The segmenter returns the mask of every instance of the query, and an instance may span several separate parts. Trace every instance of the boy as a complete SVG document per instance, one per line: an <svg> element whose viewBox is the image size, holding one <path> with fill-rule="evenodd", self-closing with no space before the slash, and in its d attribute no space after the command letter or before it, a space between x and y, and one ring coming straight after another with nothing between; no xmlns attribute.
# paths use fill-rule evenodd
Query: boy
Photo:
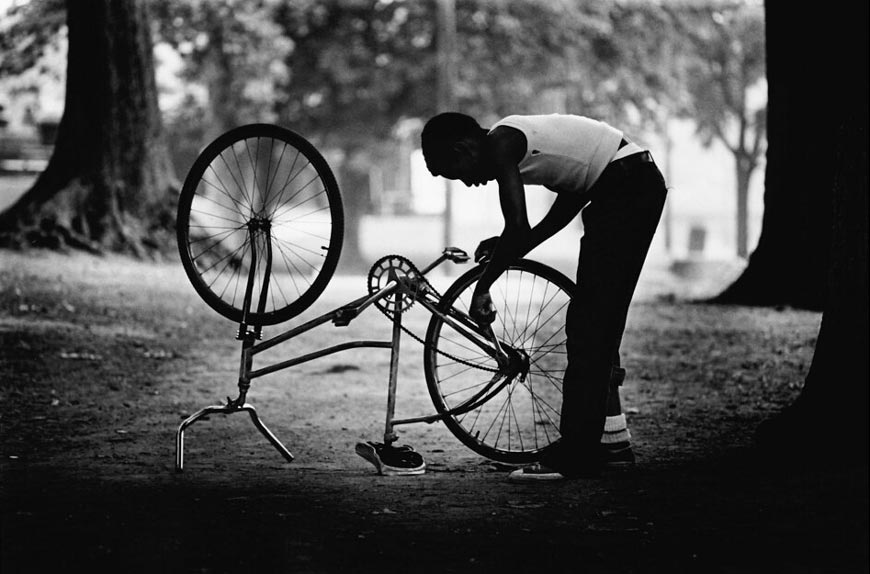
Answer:
<svg viewBox="0 0 870 574"><path fill-rule="evenodd" d="M629 305L667 196L665 183L649 152L627 139L622 132L602 122L576 115L514 115L504 118L487 131L468 115L450 112L430 118L422 133L422 147L428 170L435 176L462 181L468 188L496 180L504 223L502 236L482 241L474 258L487 264L474 292L470 311L472 318L484 326L495 319L489 288L507 266L565 227L583 210L584 235L581 242L577 275L577 290L568 309L566 328L568 364L564 377L560 431L562 436L551 454L540 463L511 473L511 480L548 480L597 475L605 464L634 462L618 389L624 376L618 353ZM533 229L529 224L523 185L541 185L557 194L551 209Z"/></svg>

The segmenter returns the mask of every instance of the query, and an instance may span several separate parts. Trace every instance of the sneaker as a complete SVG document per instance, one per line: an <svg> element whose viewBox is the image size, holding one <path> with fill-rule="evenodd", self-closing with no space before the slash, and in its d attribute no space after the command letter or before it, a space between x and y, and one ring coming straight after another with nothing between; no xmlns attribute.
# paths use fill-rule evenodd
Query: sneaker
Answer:
<svg viewBox="0 0 870 574"><path fill-rule="evenodd" d="M548 474L548 470L567 478L594 478L600 476L601 472L605 465L603 448L593 448L585 454L580 450L569 450L564 443L558 443L543 453L539 463L542 470L531 467L530 474Z"/></svg>
<svg viewBox="0 0 870 574"><path fill-rule="evenodd" d="M360 456L375 466L379 474L383 475L394 476L419 475L424 473L426 466L422 456L411 447L406 445L395 447L369 441L365 443L356 443L355 452Z"/></svg>
<svg viewBox="0 0 870 574"><path fill-rule="evenodd" d="M508 477L510 481L517 482L534 482L557 481L564 480L566 476L551 468L535 462L535 464L516 470L510 473Z"/></svg>
<svg viewBox="0 0 870 574"><path fill-rule="evenodd" d="M604 466L609 467L624 467L633 465L635 462L635 456L629 442L625 441L611 444L601 443L602 456Z"/></svg>

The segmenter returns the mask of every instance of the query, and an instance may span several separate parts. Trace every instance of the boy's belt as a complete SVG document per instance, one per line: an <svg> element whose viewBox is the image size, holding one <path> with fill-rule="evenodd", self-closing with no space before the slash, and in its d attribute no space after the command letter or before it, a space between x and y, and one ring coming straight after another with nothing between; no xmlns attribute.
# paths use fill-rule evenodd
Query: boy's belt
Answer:
<svg viewBox="0 0 870 574"><path fill-rule="evenodd" d="M654 163L651 153L648 151L642 151L644 152L635 153L611 162L607 166L602 174L614 172L614 176L617 173L623 173L634 166L645 163Z"/></svg>

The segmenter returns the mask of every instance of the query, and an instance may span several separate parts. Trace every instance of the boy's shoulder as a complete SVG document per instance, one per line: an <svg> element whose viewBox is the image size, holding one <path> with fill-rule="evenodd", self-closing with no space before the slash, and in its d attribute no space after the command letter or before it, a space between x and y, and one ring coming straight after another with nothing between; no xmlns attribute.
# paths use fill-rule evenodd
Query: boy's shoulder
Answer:
<svg viewBox="0 0 870 574"><path fill-rule="evenodd" d="M519 129L506 125L498 125L488 132L487 137L488 145L496 158L507 159L518 162L525 156L527 145L527 139L525 134Z"/></svg>

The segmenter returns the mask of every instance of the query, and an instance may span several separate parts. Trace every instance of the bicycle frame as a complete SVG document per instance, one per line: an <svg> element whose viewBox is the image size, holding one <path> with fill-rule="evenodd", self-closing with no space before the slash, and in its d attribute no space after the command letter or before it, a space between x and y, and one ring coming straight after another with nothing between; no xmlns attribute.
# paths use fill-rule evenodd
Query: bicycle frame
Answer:
<svg viewBox="0 0 870 574"><path fill-rule="evenodd" d="M396 426L417 423L431 423L475 409L495 395L518 375L522 377L522 359L517 352L500 342L491 328L483 329L467 315L454 308L443 312L438 308L441 299L427 289L419 289L406 277L392 276L386 285L376 293L365 295L296 327L260 342L262 330L259 325L252 327L246 323L249 315L256 270L256 235L259 230L266 234L265 277L258 304L258 312L262 313L265 303L272 257L268 227L253 221L249 226L249 236L252 249L252 262L248 278L244 302L244 312L237 336L242 343L238 385L239 393L236 399L227 398L227 404L208 406L191 415L179 425L176 435L176 471L182 471L184 463L184 431L197 421L211 414L228 414L247 412L255 426L289 463L295 457L264 424L253 406L247 403L247 393L253 379L339 352L357 348L382 348L391 350L384 441L388 446L397 440ZM497 361L499 370L483 388L461 404L446 412L401 419L394 418L395 411L402 323L402 313L400 301L404 296L412 297L430 312L438 316L471 342ZM390 340L354 340L331 346L259 368L253 369L255 355L291 340L300 335L329 322L338 327L346 326L366 309L380 300L394 298L396 310L392 319L392 334ZM458 248L447 247L439 257L420 272L424 275L447 260L461 264L468 260L468 255Z"/></svg>

